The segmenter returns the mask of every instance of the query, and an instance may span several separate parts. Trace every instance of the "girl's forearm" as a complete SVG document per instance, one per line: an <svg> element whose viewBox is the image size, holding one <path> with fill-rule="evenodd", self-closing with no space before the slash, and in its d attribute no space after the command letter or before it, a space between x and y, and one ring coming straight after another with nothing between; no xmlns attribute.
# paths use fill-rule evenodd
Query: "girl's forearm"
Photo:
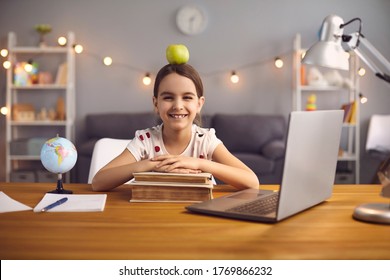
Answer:
<svg viewBox="0 0 390 280"><path fill-rule="evenodd" d="M133 178L133 173L137 172L150 171L154 169L155 163L149 160L142 160L140 161L129 164L112 167L108 166L104 168L97 172L92 181L92 189L95 191L108 191L119 186L124 184Z"/></svg>
<svg viewBox="0 0 390 280"><path fill-rule="evenodd" d="M236 167L230 166L216 162L207 160L201 160L200 168L202 171L211 173L215 177L224 182L238 189L243 189L252 188L259 189L259 181L255 173L249 169L245 168Z"/></svg>

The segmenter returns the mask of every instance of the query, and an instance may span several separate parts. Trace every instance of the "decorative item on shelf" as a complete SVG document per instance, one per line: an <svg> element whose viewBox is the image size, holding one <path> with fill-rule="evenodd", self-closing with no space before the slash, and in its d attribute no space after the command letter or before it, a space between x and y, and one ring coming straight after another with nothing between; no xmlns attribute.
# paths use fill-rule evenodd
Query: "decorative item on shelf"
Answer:
<svg viewBox="0 0 390 280"><path fill-rule="evenodd" d="M53 78L51 73L49 72L39 72L38 75L38 83L43 85L48 84L52 84L53 82Z"/></svg>
<svg viewBox="0 0 390 280"><path fill-rule="evenodd" d="M37 24L39 25L35 25L34 29L38 32L40 36L39 45L41 47L46 47L47 45L44 38L46 34L50 33L52 31L52 27L48 24Z"/></svg>
<svg viewBox="0 0 390 280"><path fill-rule="evenodd" d="M23 104L19 103L17 104L13 104L12 107L12 120L17 121L34 121L35 119L35 109L33 105L31 104Z"/></svg>
<svg viewBox="0 0 390 280"><path fill-rule="evenodd" d="M57 101L56 114L56 119L62 121L64 121L66 117L65 114L65 102L63 98L61 97L59 97Z"/></svg>
<svg viewBox="0 0 390 280"><path fill-rule="evenodd" d="M55 83L58 85L66 85L67 83L67 63L63 63L58 67L56 79Z"/></svg>
<svg viewBox="0 0 390 280"><path fill-rule="evenodd" d="M344 123L355 124L356 122L356 101L354 101L342 105L341 108L342 109L344 110L344 117L343 121Z"/></svg>
<svg viewBox="0 0 390 280"><path fill-rule="evenodd" d="M39 68L38 63L31 60L30 59L27 63L30 67L29 66L29 71L27 71L29 75L28 84L29 85L38 84L38 80Z"/></svg>
<svg viewBox="0 0 390 280"><path fill-rule="evenodd" d="M28 85L29 75L27 71L25 69L26 62L18 62L15 64L14 71L14 85L17 86L24 86Z"/></svg>
<svg viewBox="0 0 390 280"><path fill-rule="evenodd" d="M48 109L46 108L42 108L37 114L36 119L42 121L53 121L57 120L57 114L56 110L52 108Z"/></svg>
<svg viewBox="0 0 390 280"><path fill-rule="evenodd" d="M303 65L301 65L300 72L301 85L305 85L307 84L306 77L306 67Z"/></svg>
<svg viewBox="0 0 390 280"><path fill-rule="evenodd" d="M69 190L65 190L63 187L62 174L68 172L73 168L77 161L77 151L73 143L67 139L61 137L57 136L46 141L42 147L40 155L40 158L43 165L48 171L54 173L58 175L57 186L55 190L50 191L50 193L70 194L74 192Z"/></svg>
<svg viewBox="0 0 390 280"><path fill-rule="evenodd" d="M338 87L342 87L344 82L344 78L342 76L337 70L333 69L333 70L328 71L324 74L324 78L325 78L328 84L328 85Z"/></svg>
<svg viewBox="0 0 390 280"><path fill-rule="evenodd" d="M317 109L316 100L316 96L315 94L311 94L307 97L306 110L307 111L315 111Z"/></svg>
<svg viewBox="0 0 390 280"><path fill-rule="evenodd" d="M311 67L309 70L307 77L307 84L311 86L327 86L328 84L327 80L325 79L323 75L319 70L319 69L315 67Z"/></svg>
<svg viewBox="0 0 390 280"><path fill-rule="evenodd" d="M35 62L31 60L27 61L29 62L18 62L15 64L14 71L14 85L19 86L29 86L34 84L38 84L38 76L39 74L38 63Z"/></svg>

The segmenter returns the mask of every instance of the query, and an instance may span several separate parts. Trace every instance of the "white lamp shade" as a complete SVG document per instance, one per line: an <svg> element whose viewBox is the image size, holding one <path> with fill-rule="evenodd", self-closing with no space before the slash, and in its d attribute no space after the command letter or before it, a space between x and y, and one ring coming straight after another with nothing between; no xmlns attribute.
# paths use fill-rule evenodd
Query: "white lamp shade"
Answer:
<svg viewBox="0 0 390 280"><path fill-rule="evenodd" d="M316 65L335 69L344 70L349 70L349 65L348 58L343 48L339 45L333 42L329 42L319 41L308 50L303 58L302 63L307 64Z"/></svg>
<svg viewBox="0 0 390 280"><path fill-rule="evenodd" d="M349 70L349 65L348 58L344 50L341 45L341 37L343 33L343 28L339 26L341 26L344 22L339 16L331 15L326 17L322 25L321 30L320 40L311 47L306 53L306 54L302 60L302 63L342 70Z"/></svg>

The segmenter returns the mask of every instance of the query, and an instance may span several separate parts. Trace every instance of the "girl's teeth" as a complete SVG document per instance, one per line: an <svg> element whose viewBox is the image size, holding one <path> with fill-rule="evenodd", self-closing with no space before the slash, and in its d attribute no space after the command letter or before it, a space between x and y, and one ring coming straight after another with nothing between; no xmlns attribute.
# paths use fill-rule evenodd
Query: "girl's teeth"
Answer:
<svg viewBox="0 0 390 280"><path fill-rule="evenodd" d="M177 118L183 118L186 116L184 115L171 115L172 117Z"/></svg>

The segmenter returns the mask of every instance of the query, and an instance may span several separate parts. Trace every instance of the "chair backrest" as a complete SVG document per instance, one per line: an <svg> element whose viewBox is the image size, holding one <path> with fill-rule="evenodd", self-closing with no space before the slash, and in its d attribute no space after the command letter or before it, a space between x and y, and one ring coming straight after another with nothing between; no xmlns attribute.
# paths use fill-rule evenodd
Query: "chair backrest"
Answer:
<svg viewBox="0 0 390 280"><path fill-rule="evenodd" d="M367 135L366 150L369 152L376 152L380 153L389 154L390 152L390 115L372 115L370 120L369 127Z"/></svg>
<svg viewBox="0 0 390 280"><path fill-rule="evenodd" d="M104 166L117 156L122 153L125 149L130 140L131 139L122 139L106 138L102 138L97 141L94 147L91 161L88 179L88 183L91 183L93 178L98 171Z"/></svg>

